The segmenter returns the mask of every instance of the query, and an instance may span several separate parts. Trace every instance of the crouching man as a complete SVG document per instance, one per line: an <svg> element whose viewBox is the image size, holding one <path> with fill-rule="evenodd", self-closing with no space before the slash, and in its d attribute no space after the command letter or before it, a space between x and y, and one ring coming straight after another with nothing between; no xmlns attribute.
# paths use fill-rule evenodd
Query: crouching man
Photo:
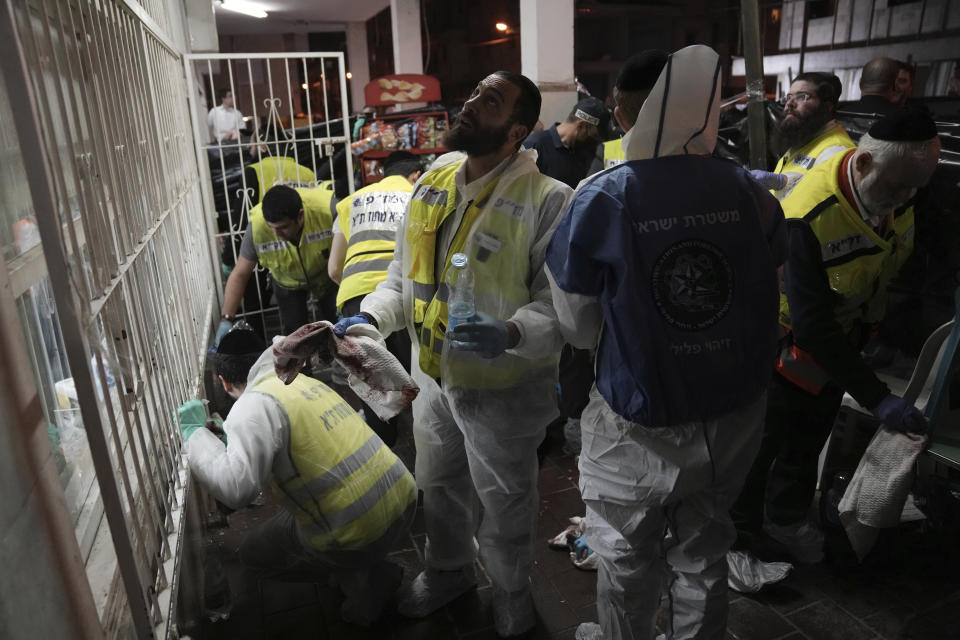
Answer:
<svg viewBox="0 0 960 640"><path fill-rule="evenodd" d="M350 623L369 624L376 620L400 583L401 568L386 561L386 556L408 532L417 502L414 480L403 464L338 394L319 381L301 374L287 386L275 375L273 353L253 331L239 329L229 332L221 341L215 357L215 370L226 392L237 401L223 424L227 445L205 427L206 411L197 399L180 406L178 414L191 470L203 487L224 504L237 509L253 501L268 480L283 511L247 536L239 550L242 562L264 576L280 580L323 580L333 573L346 597L340 613Z"/></svg>

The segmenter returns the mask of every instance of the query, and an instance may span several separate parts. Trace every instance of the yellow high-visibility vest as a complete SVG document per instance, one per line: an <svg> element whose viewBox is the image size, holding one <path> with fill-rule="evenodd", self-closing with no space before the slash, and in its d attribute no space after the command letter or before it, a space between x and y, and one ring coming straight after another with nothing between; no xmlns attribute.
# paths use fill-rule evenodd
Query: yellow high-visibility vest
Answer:
<svg viewBox="0 0 960 640"><path fill-rule="evenodd" d="M322 186L314 189L296 189L303 201L304 225L298 246L279 240L264 220L261 203L251 209L249 216L253 231L253 240L260 265L267 269L277 284L288 289L309 289L320 295L329 287L330 281L327 271L327 261L330 252L333 219L330 205L333 197L332 189Z"/></svg>
<svg viewBox="0 0 960 640"><path fill-rule="evenodd" d="M497 309L502 310L498 317L505 320L520 307L530 302L529 279L529 245L531 232L525 210L539 207L556 185L554 181L538 173L530 177L535 182L517 181L492 198L501 178L495 178L474 199L465 210L462 221L445 256L439 256L442 266L439 284L436 280L437 237L440 224L456 210L455 175L462 161L431 171L421 179L410 200L405 238L411 254L411 267L407 277L413 282L413 318L419 344L419 367L431 377L449 376L452 381L474 381L473 386L508 388L538 366L551 367L547 360L534 362L506 354L480 362L470 358L451 357L444 363L445 336L448 322L447 303L449 292L445 279L451 256L458 252L466 253L475 278L475 303L478 311Z"/></svg>
<svg viewBox="0 0 960 640"><path fill-rule="evenodd" d="M282 505L295 517L308 543L316 550L360 549L381 537L417 499L414 479L402 462L373 432L356 412L337 394L321 382L301 374L287 386L273 373L256 381L245 393L263 393L275 399L286 416L290 427L288 447L283 453L289 465L289 477L272 477L273 486Z"/></svg>
<svg viewBox="0 0 960 640"><path fill-rule="evenodd" d="M338 292L336 304L339 310L346 301L372 292L380 282L384 280L395 250L396 230L401 226L413 187L404 176L390 176L356 191L353 195L337 204L337 222L347 242L342 278Z"/></svg>
<svg viewBox="0 0 960 640"><path fill-rule="evenodd" d="M622 147L622 137L612 140L603 143L603 168L608 169L626 161L624 151Z"/></svg>
<svg viewBox="0 0 960 640"><path fill-rule="evenodd" d="M790 149L780 158L774 173L782 174L786 173L803 175L819 164L825 162L835 155L846 151L856 146L842 125L838 123L834 126L829 128L796 150ZM790 189L772 192L781 200L790 194Z"/></svg>
<svg viewBox="0 0 960 640"><path fill-rule="evenodd" d="M299 164L292 158L284 156L278 157L266 157L248 166L256 172L258 187L258 199L254 204L259 204L267 190L278 184L282 184L294 187L312 188L316 182L316 178L314 172L308 168Z"/></svg>
<svg viewBox="0 0 960 640"><path fill-rule="evenodd" d="M887 232L883 238L867 223L843 194L839 185L839 171L848 154L839 154L808 172L782 204L786 219L809 225L820 243L822 263L830 289L838 296L834 314L845 332L850 333L859 325L879 322L885 315L886 287L912 252L914 245L914 211L912 206L903 207L889 216ZM829 379L805 353L794 345L784 349L777 366L780 373L803 388L815 393ZM779 322L788 331L791 326L789 302L783 291L780 296Z"/></svg>

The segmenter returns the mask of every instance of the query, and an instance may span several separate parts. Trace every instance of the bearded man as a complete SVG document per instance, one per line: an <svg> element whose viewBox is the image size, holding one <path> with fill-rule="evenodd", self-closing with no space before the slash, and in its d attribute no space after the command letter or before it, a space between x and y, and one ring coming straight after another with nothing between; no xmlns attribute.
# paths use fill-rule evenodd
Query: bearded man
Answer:
<svg viewBox="0 0 960 640"><path fill-rule="evenodd" d="M399 596L399 613L423 618L476 585L473 563L477 554L493 586L494 628L502 638L529 632L536 622L530 587L537 505L537 450L548 424L558 416L556 402L557 364L563 342L544 269L546 248L572 191L568 186L539 173L535 151L519 149L537 122L542 99L536 85L520 74L500 70L479 82L444 141L447 148L463 152L441 156L414 187L386 279L361 301L360 315L344 318L334 329L341 334L353 323L372 323L385 335L405 328L415 346L411 371L421 390L413 405L417 487L424 491L425 569ZM474 277L475 321L458 323L450 330L447 279L454 255L465 256ZM485 512L477 528L481 503Z"/></svg>
<svg viewBox="0 0 960 640"><path fill-rule="evenodd" d="M764 185L771 189L779 200L783 200L792 190L798 181L812 168L828 160L836 154L854 147L854 143L845 130L836 120L836 109L842 87L840 80L834 74L818 72L801 73L791 84L789 93L784 97L783 117L778 126L774 138L775 147L782 154L774 172L752 171L753 176Z"/></svg>
<svg viewBox="0 0 960 640"><path fill-rule="evenodd" d="M837 155L809 172L782 204L787 221L789 254L784 267L779 319L785 335L768 394L768 404L762 445L734 511L742 532L754 534L762 531L788 548L795 561L811 563L822 559L823 534L806 518L815 492L818 456L831 430L845 392L892 430L922 432L927 428L923 415L908 401L891 393L859 354L873 327L884 318L887 285L910 255L915 237L913 207L902 208L929 180L936 167L941 147L934 122L926 113L902 109L877 121L860 140L858 148Z"/></svg>

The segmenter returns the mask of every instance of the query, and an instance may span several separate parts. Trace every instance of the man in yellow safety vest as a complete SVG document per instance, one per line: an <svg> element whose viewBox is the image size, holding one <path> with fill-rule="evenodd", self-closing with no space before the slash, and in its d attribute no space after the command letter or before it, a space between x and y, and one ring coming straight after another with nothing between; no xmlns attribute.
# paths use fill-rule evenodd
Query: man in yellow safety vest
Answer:
<svg viewBox="0 0 960 640"><path fill-rule="evenodd" d="M222 338L214 359L215 370L226 392L236 401L222 426L226 444L206 427L207 411L198 399L182 405L177 413L191 470L206 490L226 505L236 509L249 504L268 483L283 511L246 536L239 550L241 561L265 577L294 581L323 579L333 573L346 598L340 610L345 621L367 625L378 618L385 604L391 600L400 581L401 569L384 559L407 534L417 505L414 479L404 465L336 392L317 380L301 375L286 386L275 373L273 353L253 331L237 328Z"/></svg>
<svg viewBox="0 0 960 640"><path fill-rule="evenodd" d="M572 190L537 170L534 151L519 148L537 121L541 99L537 86L521 74L499 71L481 80L445 139L445 146L463 153L440 157L414 188L387 278L361 304L361 315L344 318L334 330L341 333L353 323L372 322L385 334L405 328L416 346L411 371L421 390L413 405L417 485L423 490L426 532L425 571L400 593L399 612L412 617L424 617L477 584L472 566L477 553L493 585L494 625L499 636L511 636L530 631L536 624L530 587L536 514L537 449L550 422L556 418L557 363L562 342L544 268L546 247ZM450 329L447 303L452 297L447 275L462 267L473 272L475 317ZM484 508L483 521L477 526L480 503Z"/></svg>
<svg viewBox="0 0 960 640"><path fill-rule="evenodd" d="M324 319L335 319L334 299L335 291L326 272L332 237L333 218L331 209L334 196L331 183L313 189L296 189L283 185L275 185L266 192L261 203L250 210L248 225L235 266L226 283L220 321L217 330L215 344L231 329L236 319L236 312L250 277L258 264L269 271L280 314L282 333L289 334L309 321L307 303L312 293L318 301Z"/></svg>
<svg viewBox="0 0 960 640"><path fill-rule="evenodd" d="M360 189L337 204L337 212L328 270L331 280L339 285L336 304L341 316L354 316L360 312L361 301L387 277L387 267L393 259L397 230L402 224L414 184L422 173L419 158L408 151L395 151L384 160L384 179ZM409 372L411 344L406 331L401 330L385 337L388 348ZM371 410L365 407L364 416L376 433L390 446L395 444L397 436L397 417L385 423Z"/></svg>
<svg viewBox="0 0 960 640"><path fill-rule="evenodd" d="M814 167L825 162L835 155L856 146L836 117L836 109L842 87L840 80L834 74L819 72L807 72L798 75L790 86L789 92L784 98L783 117L776 130L775 143L784 151L773 173L755 169L751 174L762 184L772 190L778 199L783 200L803 176Z"/></svg>
<svg viewBox="0 0 960 640"><path fill-rule="evenodd" d="M768 406L761 448L734 509L742 531L755 535L762 531L785 546L797 561L811 563L822 559L823 534L806 519L815 491L819 453L828 437L845 391L892 430L923 432L927 426L921 412L908 401L891 393L859 354L872 326L884 319L887 284L908 258L914 245L914 208L904 206L929 179L938 162L940 143L934 122L923 112L900 110L876 122L855 149L840 153L810 171L782 203L788 227L789 255L784 267L779 319L785 335L768 394Z"/></svg>

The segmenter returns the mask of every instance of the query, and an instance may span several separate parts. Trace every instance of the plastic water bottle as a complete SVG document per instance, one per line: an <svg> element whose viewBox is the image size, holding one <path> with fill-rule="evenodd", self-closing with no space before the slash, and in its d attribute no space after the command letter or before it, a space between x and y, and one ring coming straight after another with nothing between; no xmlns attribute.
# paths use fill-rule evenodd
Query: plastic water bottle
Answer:
<svg viewBox="0 0 960 640"><path fill-rule="evenodd" d="M448 307L448 331L452 331L458 324L473 321L476 315L476 311L474 299L474 276L469 265L468 257L462 253L456 253L451 258L451 264L447 272L446 279L449 290Z"/></svg>

